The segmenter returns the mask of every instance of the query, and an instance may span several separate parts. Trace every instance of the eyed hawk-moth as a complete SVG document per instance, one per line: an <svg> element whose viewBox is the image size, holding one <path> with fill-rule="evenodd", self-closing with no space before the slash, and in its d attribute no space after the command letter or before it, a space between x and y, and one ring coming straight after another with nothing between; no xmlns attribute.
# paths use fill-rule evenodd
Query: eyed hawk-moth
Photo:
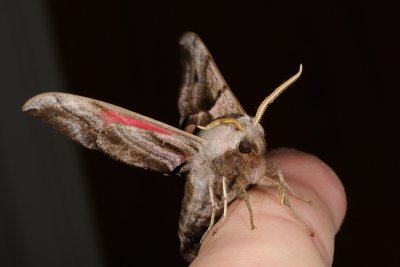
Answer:
<svg viewBox="0 0 400 267"><path fill-rule="evenodd" d="M183 79L178 102L182 130L136 113L104 102L80 96L63 93L50 92L34 96L25 103L22 110L41 119L74 140L87 148L100 150L115 159L131 165L167 174L175 174L186 177L186 183L179 224L179 236L181 244L181 252L185 260L191 262L196 256L202 242L207 236L216 232L226 219L228 204L236 198L244 200L249 211L251 228L254 229L253 216L249 198L246 189L251 185L271 186L279 188L280 202L290 208L289 195L308 201L293 191L285 181L277 164L266 163L266 143L263 128L260 121L266 108L274 99L300 76L302 69L301 64L299 72L277 88L263 101L254 117L248 115L235 97L222 76L205 45L196 34L190 32L183 35L180 40L183 54ZM312 233L309 227L296 215L295 217Z"/></svg>

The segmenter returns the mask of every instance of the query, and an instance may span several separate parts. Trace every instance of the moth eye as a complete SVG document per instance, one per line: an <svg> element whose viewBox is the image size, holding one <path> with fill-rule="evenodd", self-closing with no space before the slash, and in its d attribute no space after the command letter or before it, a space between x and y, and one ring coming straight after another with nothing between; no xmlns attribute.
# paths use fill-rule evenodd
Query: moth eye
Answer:
<svg viewBox="0 0 400 267"><path fill-rule="evenodd" d="M196 72L193 77L194 82L199 82L199 78Z"/></svg>
<svg viewBox="0 0 400 267"><path fill-rule="evenodd" d="M252 145L250 141L246 140L242 140L239 145L239 150L241 153L248 154L252 152Z"/></svg>

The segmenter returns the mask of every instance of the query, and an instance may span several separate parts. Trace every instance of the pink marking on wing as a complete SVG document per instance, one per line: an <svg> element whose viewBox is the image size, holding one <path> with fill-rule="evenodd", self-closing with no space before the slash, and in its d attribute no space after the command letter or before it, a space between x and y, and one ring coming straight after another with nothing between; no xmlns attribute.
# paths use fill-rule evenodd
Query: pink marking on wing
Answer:
<svg viewBox="0 0 400 267"><path fill-rule="evenodd" d="M160 127L156 125L146 121L133 117L114 111L110 110L105 110L103 113L103 117L105 121L107 124L114 123L119 123L150 131L168 135L173 135L173 132Z"/></svg>

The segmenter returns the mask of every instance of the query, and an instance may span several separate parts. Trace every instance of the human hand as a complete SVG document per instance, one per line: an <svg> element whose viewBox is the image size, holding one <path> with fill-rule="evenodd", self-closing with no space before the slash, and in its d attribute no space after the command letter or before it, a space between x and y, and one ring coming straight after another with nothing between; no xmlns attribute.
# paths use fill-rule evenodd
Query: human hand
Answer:
<svg viewBox="0 0 400 267"><path fill-rule="evenodd" d="M285 179L292 188L312 201L312 207L303 201L290 197L291 206L314 231L314 237L310 236L305 227L298 222L291 214L289 209L280 203L277 189L257 186L249 190L250 201L254 214L254 222L257 229L250 231L249 215L244 201L236 200L228 207L228 217L223 227L203 244L196 259L192 262L191 267L221 266L331 266L333 260L334 238L343 220L346 209L346 199L343 187L335 173L325 164L316 157L298 151L287 149L280 149L270 154L269 159L278 163L283 172Z"/></svg>

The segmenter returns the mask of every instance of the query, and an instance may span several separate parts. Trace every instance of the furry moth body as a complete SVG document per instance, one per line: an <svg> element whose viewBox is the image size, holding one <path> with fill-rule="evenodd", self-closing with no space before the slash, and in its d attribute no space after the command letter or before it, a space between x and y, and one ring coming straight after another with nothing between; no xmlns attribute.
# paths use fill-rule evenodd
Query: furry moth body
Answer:
<svg viewBox="0 0 400 267"><path fill-rule="evenodd" d="M282 204L289 206L289 195L305 200L287 185L277 164L266 164L266 144L263 129L259 122L267 106L284 90L300 76L301 68L299 72L276 89L260 106L255 117L248 116L225 82L206 47L195 33L186 33L180 40L183 53L183 82L178 103L180 114L180 124L184 131L144 116L104 102L79 96L62 93L46 93L35 96L27 101L22 109L46 122L87 148L100 150L113 158L135 166L164 173L175 173L186 177L185 193L183 199L179 227L179 235L183 257L190 262L197 256L202 237L206 236L216 220L222 216L218 224L222 225L226 218L227 205L236 198L243 199L248 207L252 229L254 228L252 211L246 188L251 185L273 186L278 188ZM307 227L297 214L291 210L300 223ZM196 136L193 133L197 126L199 130Z"/></svg>

